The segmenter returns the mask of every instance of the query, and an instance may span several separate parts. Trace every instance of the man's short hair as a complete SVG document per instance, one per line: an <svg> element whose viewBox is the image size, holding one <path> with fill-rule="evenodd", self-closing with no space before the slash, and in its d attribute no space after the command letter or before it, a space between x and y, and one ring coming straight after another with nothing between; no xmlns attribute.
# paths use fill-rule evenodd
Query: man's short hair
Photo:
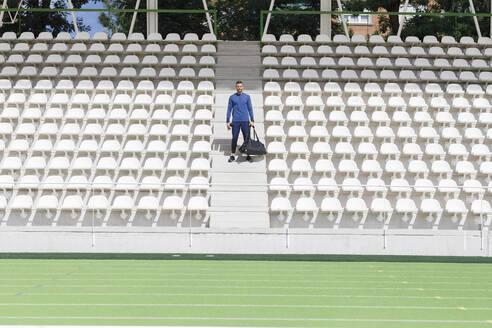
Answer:
<svg viewBox="0 0 492 328"><path fill-rule="evenodd" d="M242 84L244 83L240 80L238 80L237 82L236 80L236 85L238 84Z"/></svg>

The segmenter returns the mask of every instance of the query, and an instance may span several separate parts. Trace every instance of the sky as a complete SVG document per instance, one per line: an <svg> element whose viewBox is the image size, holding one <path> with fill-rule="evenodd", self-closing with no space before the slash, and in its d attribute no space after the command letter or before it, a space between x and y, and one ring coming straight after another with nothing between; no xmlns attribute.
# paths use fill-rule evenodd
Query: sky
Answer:
<svg viewBox="0 0 492 328"><path fill-rule="evenodd" d="M79 17L83 18L83 20L84 24L88 25L91 27L91 31L89 31L89 32L91 36L96 32L100 32L104 31L103 27L99 22L98 17L100 13L101 12L77 12L76 14L78 18ZM91 0L90 2L83 6L81 7L84 8L95 8L93 9L103 8L103 6L102 2L94 3Z"/></svg>

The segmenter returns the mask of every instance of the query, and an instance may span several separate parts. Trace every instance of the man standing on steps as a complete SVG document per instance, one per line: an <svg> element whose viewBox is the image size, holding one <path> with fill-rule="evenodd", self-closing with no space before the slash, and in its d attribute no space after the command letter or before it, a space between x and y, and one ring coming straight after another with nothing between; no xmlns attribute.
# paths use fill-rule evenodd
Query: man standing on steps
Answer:
<svg viewBox="0 0 492 328"><path fill-rule="evenodd" d="M254 125L254 118L251 100L249 95L243 93L243 85L242 81L236 81L236 93L230 96L228 104L226 123L228 131L232 127L231 155L228 161L229 162L235 161L235 154L239 132L241 129L244 141L248 140L249 136L249 127ZM246 159L247 161L252 162L252 158L248 155ZM231 112L232 114L232 123L231 120Z"/></svg>

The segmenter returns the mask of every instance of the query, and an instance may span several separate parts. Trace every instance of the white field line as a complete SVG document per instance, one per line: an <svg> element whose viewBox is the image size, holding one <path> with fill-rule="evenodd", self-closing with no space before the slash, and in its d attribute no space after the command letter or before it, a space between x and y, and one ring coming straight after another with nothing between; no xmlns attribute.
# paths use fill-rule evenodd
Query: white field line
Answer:
<svg viewBox="0 0 492 328"><path fill-rule="evenodd" d="M386 265L395 265L414 267L415 265L424 266L429 264L434 265L441 265L445 266L458 264L466 267L471 264L472 265L480 266L485 263L469 262L434 262L430 261L426 262L392 261L388 261L340 260L323 260L319 261L303 260L284 260L280 259L272 260L248 260L250 259L240 260L219 259L213 254L204 254L199 258L188 259L184 257L190 254L167 254L171 256L164 259L141 259L137 260L133 259L55 259L18 259L8 258L0 259L0 265L5 264L18 264L22 265L39 264L45 264L48 262L53 262L63 264L92 264L95 262L106 262L114 265L123 264L131 264L138 266L141 264L148 266L154 266L164 262L168 265L184 265L184 263L191 263L197 265L218 266L227 263L239 265L245 263L253 262L265 265L287 265L300 266L311 265L315 267L319 264L332 266L337 265L358 265L363 266ZM135 263L136 261L140 263L137 265ZM340 256L344 256L342 253ZM222 254L216 255L221 256Z"/></svg>
<svg viewBox="0 0 492 328"><path fill-rule="evenodd" d="M270 294L224 293L196 293L192 292L188 293L112 293L66 293L58 292L54 293L50 292L44 293L20 292L11 292L9 293L0 293L0 296L56 296L135 296L191 296L195 297L200 296L225 297L302 297L325 298L365 298L369 299L373 298L392 299L394 298L399 299L436 299L436 296L424 296L402 295L348 295L326 294ZM478 300L492 300L492 297L458 296L439 296L439 299Z"/></svg>
<svg viewBox="0 0 492 328"><path fill-rule="evenodd" d="M189 320L212 321L271 321L279 321L283 322L296 321L306 321L337 322L369 322L392 323L453 323L476 324L482 324L490 323L486 320L441 320L407 319L373 319L351 318L292 318L250 317L174 317L152 316L6 316L0 315L0 319L59 319L80 319L103 320Z"/></svg>
<svg viewBox="0 0 492 328"><path fill-rule="evenodd" d="M66 278L71 276L66 274L65 273L64 278L0 278L0 281L177 281L200 282L208 281L225 282L268 282L273 283L277 282L300 283L305 283L307 279L227 279L226 278L220 279L212 279L208 278L204 279L194 278L83 278ZM413 284L424 285L431 284L454 285L477 285L481 286L486 285L492 285L492 281L485 282L477 281L451 281L413 282L406 280L405 284ZM388 280L336 280L320 281L326 283L341 284L354 283L373 284L382 283L387 284L392 282L397 283L401 283L401 280L405 277L393 277L394 281ZM387 276L380 279L387 279L390 277Z"/></svg>
<svg viewBox="0 0 492 328"><path fill-rule="evenodd" d="M224 275L238 274L248 276L263 276L267 275L296 276L296 273L307 273L308 276L314 276L323 275L324 277L339 276L343 273L343 276L350 276L365 277L380 276L383 274L389 274L393 275L397 274L412 275L413 278L417 273L419 278L421 276L429 279L435 276L439 278L460 278L487 279L483 275L488 273L492 273L492 265L489 269L481 272L464 272L460 271L460 275L451 275L447 272L442 271L447 275L439 275L440 271L404 271L395 271L384 269L376 269L368 271L352 272L328 270L323 271L303 270L289 270L288 268L276 271L270 270L262 272L257 270L247 271L241 269L235 270L219 269L219 268L203 270L198 268L192 269L193 272L202 271L209 271L212 273L202 273L199 275L215 275L219 272ZM197 273L187 273L182 270L190 270L190 268L184 268L174 271L170 271L165 268L154 270L157 272L149 272L149 270L142 272L136 272L128 270L128 268L123 268L125 272L118 271L114 272L103 272L99 273L93 272L71 272L72 275L87 275L91 276L108 274L113 275L147 275L166 274L173 275L171 274L190 276L197 275ZM69 268L62 272L32 272L32 268L30 268L31 272L22 272L16 271L16 276L29 275L65 275L73 268ZM0 274L5 275L12 272L13 268L8 268L4 274L0 269ZM432 273L432 277L427 276ZM470 277L476 275L480 277ZM284 272L288 269L288 273Z"/></svg>
<svg viewBox="0 0 492 328"><path fill-rule="evenodd" d="M237 275L249 277L259 277L270 276L275 273L270 272L260 273L250 273L246 274L243 272L224 272L204 273L185 273L181 271L171 272L162 271L160 272L103 272L99 273L89 272L85 273L77 272L46 272L42 273L30 272L26 273L18 272L15 273L15 277L24 276L78 276L104 276L108 275L115 276L132 276L130 275L143 276L167 275L186 276L192 277L199 276L210 276L214 277L220 275ZM412 279L436 279L440 280L445 279L455 279L457 278L489 281L491 280L487 276L487 272L481 272L479 277L472 277L468 275L453 276L453 275L440 276L433 273L432 277L425 275L419 275L411 274ZM372 274L343 273L344 278L353 276L359 278L386 278L394 273L382 271L380 272L372 272ZM320 275L312 274L303 275L307 278L323 278L327 280L334 277L339 277L343 274L332 274L332 272L320 272ZM281 277L298 277L298 274L289 274L281 273ZM1 280L9 279L3 274ZM400 277L402 278L406 277L406 275ZM492 274L492 266L490 272Z"/></svg>
<svg viewBox="0 0 492 328"><path fill-rule="evenodd" d="M134 303L136 304L128 303L73 303L69 304L65 303L0 303L0 306L17 306L28 307L32 306L49 307L88 307L92 306L103 307L101 306L110 307L124 307L201 307L226 307L239 308L243 307L250 308L296 308L319 309L388 309L411 310L434 310L483 311L492 311L492 307L465 307L425 306L398 306L344 305L310 305L302 304L296 305L290 304L286 305L280 304L224 304L200 303L201 304L176 303Z"/></svg>
<svg viewBox="0 0 492 328"><path fill-rule="evenodd" d="M205 285L196 286L198 285L178 285L174 284L162 285L147 285L143 284L137 285L102 285L104 284L88 285L84 284L78 285L37 285L0 285L0 288L82 288L190 288L190 287L202 289L270 289L314 289L318 290L322 289L327 290L396 290L423 291L421 290L430 291L476 291L492 293L492 290L487 290L483 288L450 288L446 287L440 288L427 288L423 289L418 287L403 287L404 285L400 282L396 282L403 286L385 287L348 287L326 286L244 286Z"/></svg>
<svg viewBox="0 0 492 328"><path fill-rule="evenodd" d="M317 262L314 264L307 262L302 265L288 265L293 262L287 263L283 269L282 264L275 262L275 267L271 268L267 265L259 264L266 273L289 270L289 272L308 272L324 274L328 271L331 272L347 273L347 269L351 269L370 273L376 270L383 270L389 273L437 273L441 272L449 274L449 269L445 267L431 270L426 270L422 268L418 268L419 266L434 265L443 265L445 266L451 263L425 263L411 262L412 265L404 270L395 270L395 268L387 268L384 264L393 264L400 266L408 263L394 262L374 262L374 264L365 265L354 262L343 262L343 264L338 264L335 262ZM217 261L217 266L210 266L210 262L205 265L201 263L189 263L189 261L180 260L179 263L167 263L164 265L150 265L153 263L140 263L136 269L141 270L144 265L146 270L189 269L193 266L200 266L192 269L195 271L214 271L221 269L228 271L240 270L242 272L258 272L258 270L252 270L244 269L242 264L230 263L231 261L226 265L221 261ZM31 265L47 265L50 260L43 262L7 263L0 259L0 270L4 268L9 271L13 269L6 266L29 266L25 269L31 270ZM79 265L83 264L92 265L98 260L84 262L80 260L73 260L78 262L67 264L56 264L58 268L67 267L63 269L71 269L71 265L75 264ZM485 263L480 265L477 271L465 271L459 270L462 275L476 274L482 274ZM122 268L129 270L132 263L122 263L119 265L112 264L104 267L110 267L115 269ZM474 263L456 263L456 265L472 265ZM373 262L363 262L367 264ZM488 265L492 267L492 262ZM324 271L319 269L324 267ZM196 260L196 262L205 262ZM343 265L345 267L338 268Z"/></svg>
<svg viewBox="0 0 492 328"><path fill-rule="evenodd" d="M33 325L0 325L0 328L87 328L91 327L112 328L150 328L147 326L122 326L106 325L102 326L98 325L84 326L80 326L56 325L57 326L50 325L37 325L39 326ZM213 326L155 326L153 324L152 328L224 328L224 326L219 327ZM272 328L272 326L266 327L254 326L254 328ZM240 327L227 326L227 328L244 328L244 326ZM330 328L346 328L344 327L340 327L330 326ZM326 328L320 326L318 327L310 326L313 328Z"/></svg>

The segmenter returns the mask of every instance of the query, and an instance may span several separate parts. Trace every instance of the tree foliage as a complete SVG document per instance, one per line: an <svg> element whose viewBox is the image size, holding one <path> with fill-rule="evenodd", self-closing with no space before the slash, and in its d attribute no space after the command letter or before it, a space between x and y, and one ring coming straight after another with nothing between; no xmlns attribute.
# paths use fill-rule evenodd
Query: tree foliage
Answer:
<svg viewBox="0 0 492 328"><path fill-rule="evenodd" d="M458 39L462 36L475 36L477 35L474 23L472 17L456 16L452 17L448 16L421 16L415 15L406 22L402 31L402 37L410 36L416 36L422 38L426 35L433 35L438 36L448 35L453 36ZM463 13L470 12L469 0L410 0L409 4L418 10L416 12L446 12ZM372 11L376 11L381 8L392 12L398 12L401 5L405 2L402 0L352 0L345 3L345 9L352 11L361 11L366 9ZM379 24L380 28L378 32L382 34L396 34L399 26L397 15L390 15L388 20L388 15L381 15L379 18ZM474 3L476 12L490 12L490 2L483 0L474 0ZM490 24L490 18L478 17L479 24L483 33L489 30Z"/></svg>
<svg viewBox="0 0 492 328"><path fill-rule="evenodd" d="M19 12L14 24L5 24L6 21L10 21L10 17L8 12L5 12L3 20L4 24L0 29L0 33L8 31L13 31L18 33L27 31L32 32L37 36L40 32L49 31L56 35L60 32L72 32L74 31L72 19L69 12ZM66 4L67 4L66 0L25 0L23 3L22 8L67 8ZM89 2L91 0L72 0L73 8L81 8L81 6ZM89 26L84 25L82 18L77 18L79 31L86 31L90 30ZM17 8L20 0L9 0L8 3L9 8ZM16 12L11 12L13 18Z"/></svg>
<svg viewBox="0 0 492 328"><path fill-rule="evenodd" d="M402 33L403 37L411 35L422 38L426 35L434 35L439 37L445 35L452 36L458 40L463 36L472 36L477 37L476 29L472 17L458 16L414 16L405 26ZM468 0L438 0L425 9L432 12L445 12L464 13L471 12ZM474 0L475 12L490 12L490 1ZM479 25L483 35L487 35L490 27L490 18L478 17Z"/></svg>
<svg viewBox="0 0 492 328"><path fill-rule="evenodd" d="M383 9L388 12L399 12L400 6L405 1L401 0L354 0L350 1L346 1L344 5L344 9L350 11L364 11L362 10L377 11ZM380 30L377 32L384 34L394 31L395 34L398 29L399 25L399 19L398 15L389 15L382 15L378 18ZM421 6L423 1L421 0L410 0L409 4L413 6Z"/></svg>
<svg viewBox="0 0 492 328"><path fill-rule="evenodd" d="M179 33L183 36L186 33L194 32L199 34L208 33L209 31L204 14L162 13L158 13L158 32L164 35L171 33ZM100 13L99 18L102 25L107 29L110 34L117 32L128 33L131 23L133 13ZM202 1L197 0L159 0L158 4L158 8L163 9L203 9ZM102 0L104 8L135 9L135 0ZM134 32L138 32L146 34L146 13L138 13L135 23ZM146 9L146 1L141 1L139 9Z"/></svg>
<svg viewBox="0 0 492 328"><path fill-rule="evenodd" d="M218 11L219 19L218 19L220 35L221 39L238 40L258 40L260 32L260 14L261 10L269 10L269 1L259 0L217 0L215 6ZM268 30L268 32L277 35L284 33L288 33L296 36L303 33L315 35L319 32L319 15L288 15L272 14ZM320 10L320 0L305 0L301 1L283 0L276 0L274 10ZM263 21L266 22L266 14Z"/></svg>
<svg viewBox="0 0 492 328"><path fill-rule="evenodd" d="M260 10L268 10L269 1L265 0L208 0L207 4L210 9L217 9L217 25L220 39L231 40L258 40L260 33ZM306 33L314 36L319 33L319 15L273 15L268 32L278 35L285 33L296 35ZM199 34L208 32L208 28L204 14L159 14L159 32L163 35L173 32L185 33L194 32ZM103 26L111 32L128 32L132 14L122 13L111 14L103 13L98 17ZM320 0L304 0L300 1L288 0L277 0L274 9L279 10L319 10ZM202 1L198 0L159 0L159 9L203 9ZM102 0L106 8L121 8L134 9L135 0ZM146 33L146 19L145 14L139 12L134 31ZM335 21L333 27L333 31L339 31L338 25ZM142 0L140 8L145 8L145 4ZM333 0L334 8L337 2Z"/></svg>

